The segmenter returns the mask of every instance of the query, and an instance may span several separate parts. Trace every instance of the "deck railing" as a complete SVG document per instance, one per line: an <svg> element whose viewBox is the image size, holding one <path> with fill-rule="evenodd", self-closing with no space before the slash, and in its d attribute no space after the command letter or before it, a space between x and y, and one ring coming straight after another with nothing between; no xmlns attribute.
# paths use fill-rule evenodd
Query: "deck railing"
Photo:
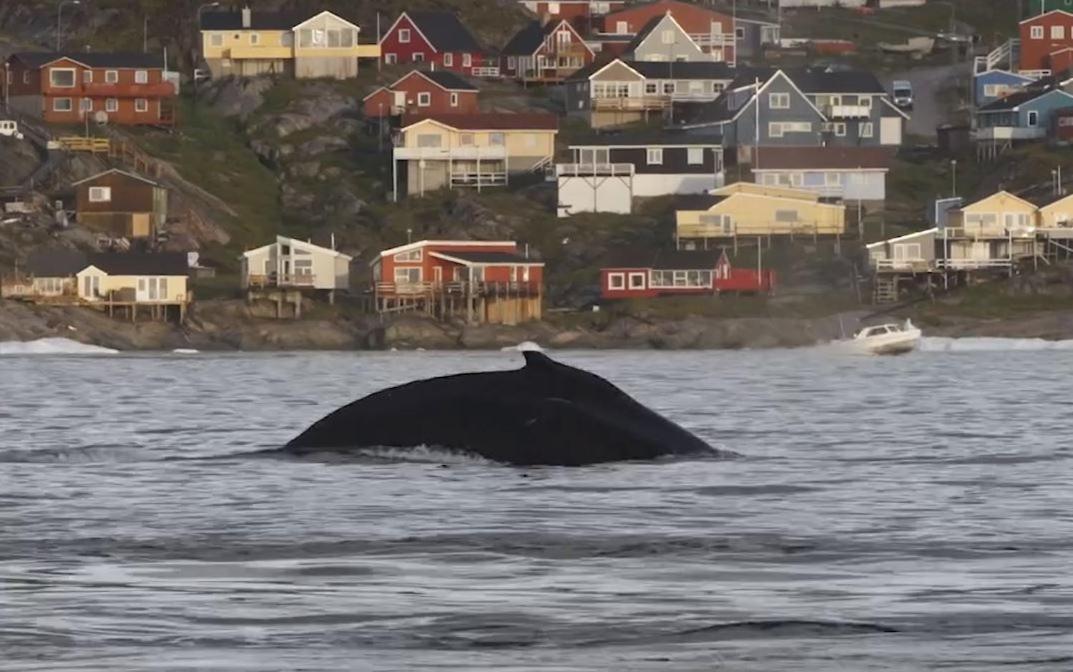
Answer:
<svg viewBox="0 0 1073 672"><path fill-rule="evenodd" d="M251 274L246 277L247 286L252 287L313 287L315 276L312 274L273 274Z"/></svg>
<svg viewBox="0 0 1073 672"><path fill-rule="evenodd" d="M662 110L671 106L671 96L640 96L638 97L601 97L592 99L592 109L601 111L605 110L628 111Z"/></svg>
<svg viewBox="0 0 1073 672"><path fill-rule="evenodd" d="M375 292L378 297L412 297L442 295L463 297L469 295L484 297L533 297L541 294L541 283L530 281L476 281L472 283L457 281L433 282L421 281L419 282L379 282L374 285Z"/></svg>

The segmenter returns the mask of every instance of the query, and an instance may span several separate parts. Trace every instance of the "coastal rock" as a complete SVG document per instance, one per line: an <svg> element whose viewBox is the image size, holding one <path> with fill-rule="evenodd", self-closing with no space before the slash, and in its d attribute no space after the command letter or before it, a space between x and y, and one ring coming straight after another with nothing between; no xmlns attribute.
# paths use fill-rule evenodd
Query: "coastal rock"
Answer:
<svg viewBox="0 0 1073 672"><path fill-rule="evenodd" d="M429 318L410 316L403 316L394 320L384 328L382 342L384 348L412 348L421 347L429 349L443 348L447 349L456 348L459 344L457 336L448 332L444 325Z"/></svg>
<svg viewBox="0 0 1073 672"><path fill-rule="evenodd" d="M273 86L273 82L270 78L259 77L255 78L226 78L210 86L205 95L212 100L212 107L225 117L236 117L244 121L263 104L265 93Z"/></svg>

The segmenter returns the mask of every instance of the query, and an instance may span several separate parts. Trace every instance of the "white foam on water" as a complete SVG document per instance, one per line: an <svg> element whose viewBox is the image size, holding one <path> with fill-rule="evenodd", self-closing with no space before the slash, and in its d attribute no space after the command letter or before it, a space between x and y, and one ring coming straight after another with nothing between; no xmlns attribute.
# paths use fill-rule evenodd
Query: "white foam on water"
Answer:
<svg viewBox="0 0 1073 672"><path fill-rule="evenodd" d="M183 354L187 355L194 354L200 354L200 351L196 349L184 348L178 348L172 350L172 354Z"/></svg>
<svg viewBox="0 0 1073 672"><path fill-rule="evenodd" d="M118 350L85 344L65 338L50 337L31 341L10 341L0 342L0 355L89 355L118 354Z"/></svg>
<svg viewBox="0 0 1073 672"><path fill-rule="evenodd" d="M494 461L472 452L451 450L436 446L419 445L410 448L388 447L366 447L355 449L348 454L352 457L362 457L385 462L402 462L459 465L487 465L496 464Z"/></svg>
<svg viewBox="0 0 1073 672"><path fill-rule="evenodd" d="M1036 338L1003 338L981 337L955 338L941 337L923 337L920 342L919 349L926 352L977 352L1002 351L1073 350L1073 340L1060 340L1054 341Z"/></svg>
<svg viewBox="0 0 1073 672"><path fill-rule="evenodd" d="M545 349L537 343L530 341L524 341L512 346L505 346L500 349L504 352L515 351L519 352L530 351L534 351L541 352Z"/></svg>

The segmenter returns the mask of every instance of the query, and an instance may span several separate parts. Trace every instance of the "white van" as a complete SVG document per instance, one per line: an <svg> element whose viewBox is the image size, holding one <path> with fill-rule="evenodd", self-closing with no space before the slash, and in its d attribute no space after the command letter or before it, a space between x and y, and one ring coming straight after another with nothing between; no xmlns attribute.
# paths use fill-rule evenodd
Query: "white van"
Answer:
<svg viewBox="0 0 1073 672"><path fill-rule="evenodd" d="M907 80L894 80L892 87L892 96L895 106L904 109L913 109L913 95L911 83Z"/></svg>
<svg viewBox="0 0 1073 672"><path fill-rule="evenodd" d="M23 139L23 134L18 129L17 121L0 119L0 136L13 137L17 139Z"/></svg>

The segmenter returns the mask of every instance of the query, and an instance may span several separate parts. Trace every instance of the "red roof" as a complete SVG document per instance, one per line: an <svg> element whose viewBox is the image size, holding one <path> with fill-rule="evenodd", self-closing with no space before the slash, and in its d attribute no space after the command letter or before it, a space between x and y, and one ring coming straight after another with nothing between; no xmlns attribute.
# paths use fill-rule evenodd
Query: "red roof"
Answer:
<svg viewBox="0 0 1073 672"><path fill-rule="evenodd" d="M442 114L409 114L404 116L402 122L403 129L426 119L431 119L456 129L473 130L558 130L558 120L555 115L546 113L486 113L458 114L444 113Z"/></svg>

